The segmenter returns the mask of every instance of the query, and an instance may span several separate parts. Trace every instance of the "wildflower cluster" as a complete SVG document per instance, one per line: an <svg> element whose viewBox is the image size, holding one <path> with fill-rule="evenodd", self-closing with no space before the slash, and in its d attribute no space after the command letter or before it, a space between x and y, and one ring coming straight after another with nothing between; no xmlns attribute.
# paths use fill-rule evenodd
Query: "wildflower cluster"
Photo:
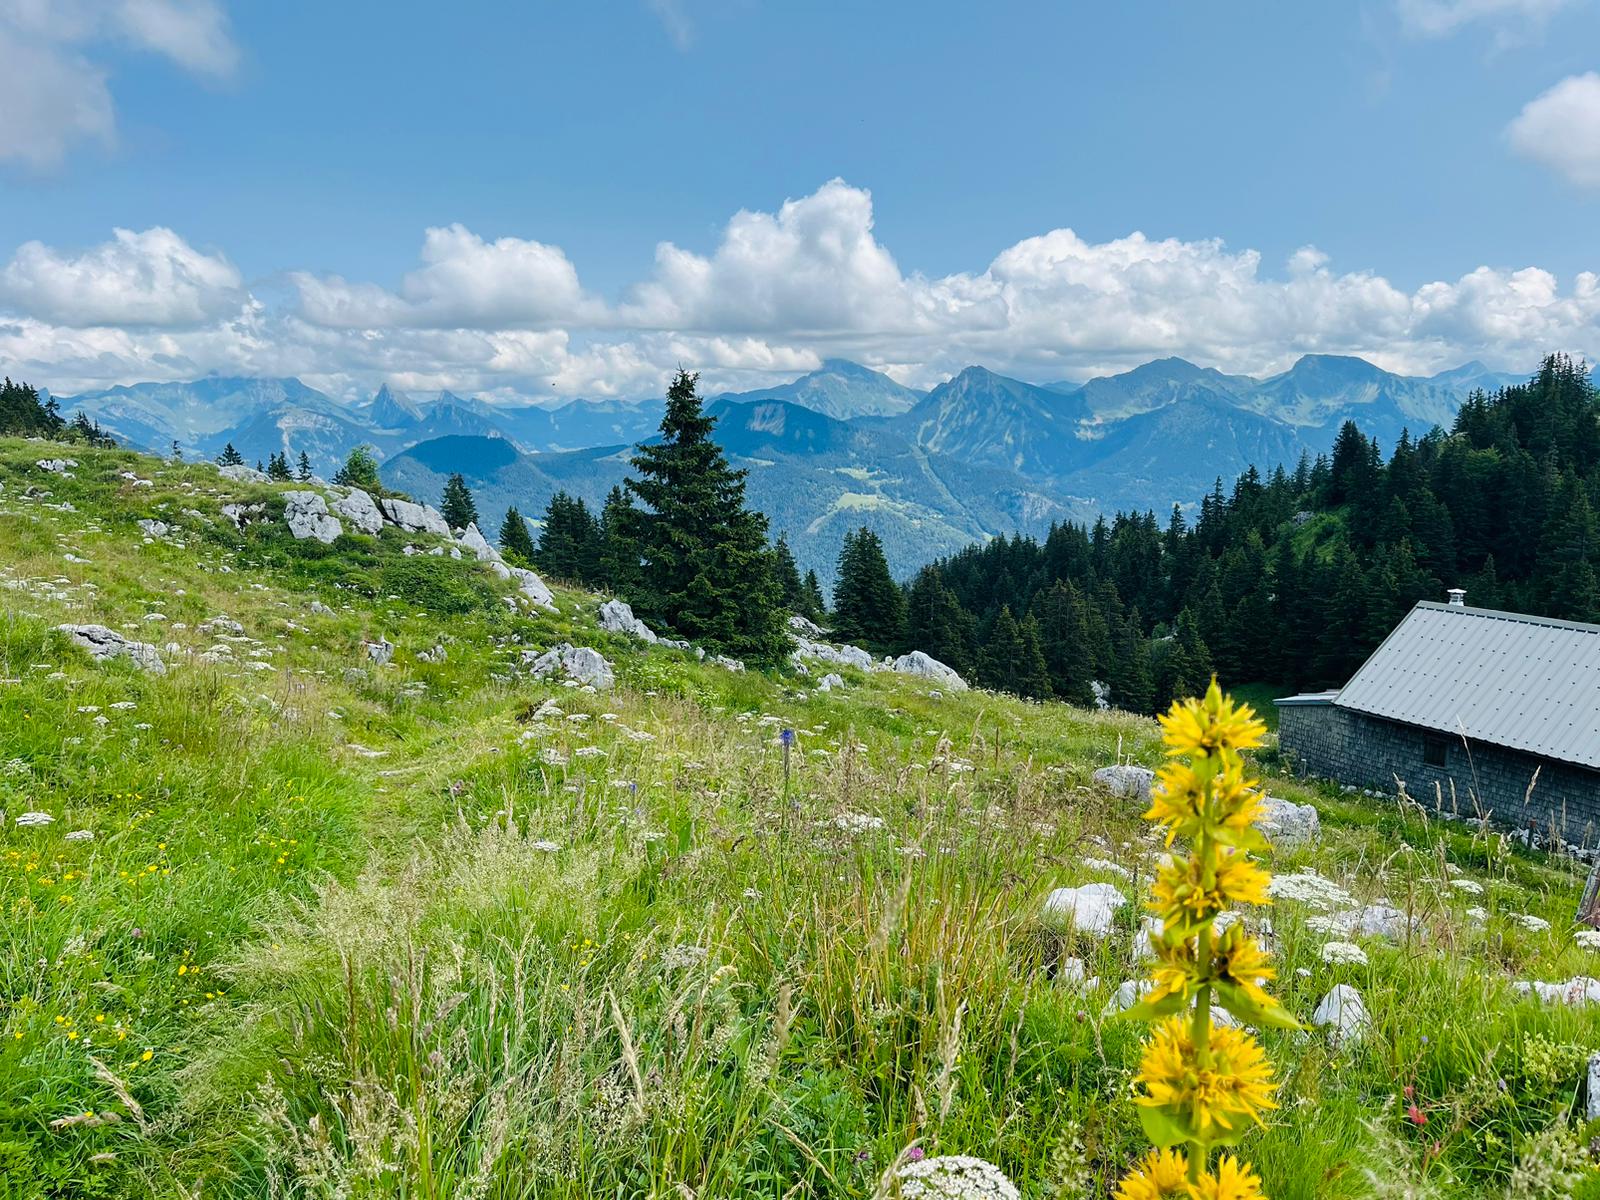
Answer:
<svg viewBox="0 0 1600 1200"><path fill-rule="evenodd" d="M1147 818L1166 829L1168 847L1183 838L1189 853L1170 852L1159 869L1149 904L1161 926L1150 934L1155 956L1151 990L1129 1015L1160 1023L1145 1045L1136 1081L1143 1088L1137 1104L1147 1134L1156 1146L1120 1184L1116 1200L1262 1200L1260 1179L1248 1164L1228 1154L1210 1164L1211 1149L1235 1144L1274 1105L1271 1065L1254 1037L1238 1025L1213 1023L1213 1004L1220 1005L1240 1023L1294 1027L1296 1023L1264 988L1276 973L1262 947L1237 920L1219 931L1217 918L1234 904L1269 905L1269 875L1248 856L1267 845L1255 826L1262 810L1259 784L1247 777L1242 752L1259 745L1266 730L1248 706L1235 706L1213 680L1204 698L1177 703L1161 719L1168 762L1160 769Z"/></svg>

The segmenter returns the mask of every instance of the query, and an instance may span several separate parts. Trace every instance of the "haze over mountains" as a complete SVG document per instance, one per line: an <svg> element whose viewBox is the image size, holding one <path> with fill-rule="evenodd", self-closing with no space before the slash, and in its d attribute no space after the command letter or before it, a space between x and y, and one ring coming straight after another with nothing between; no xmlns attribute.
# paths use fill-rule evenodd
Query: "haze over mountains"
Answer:
<svg viewBox="0 0 1600 1200"><path fill-rule="evenodd" d="M1262 379L1228 375L1172 357L1082 384L1022 382L974 365L924 394L858 364L836 359L788 384L715 398L721 441L750 475L750 497L790 539L799 561L829 579L842 532L865 523L879 531L897 573L987 535L1041 531L1056 519L1192 503L1220 476L1227 482L1252 463L1265 470L1329 448L1341 423L1350 418L1389 447L1406 428L1416 436L1450 420L1466 395L1521 380L1472 363L1428 378L1393 375L1360 358L1308 354L1280 375ZM434 501L448 473L460 471L474 489L487 525L497 525L508 504L535 518L558 487L597 504L626 473L629 446L655 433L662 401L571 401L555 407L495 405L445 392L417 398L384 386L364 404L344 404L293 379L206 378L188 383L142 384L62 399L63 412L83 411L134 445L163 451L174 441L190 452L214 457L230 442L250 461L306 451L317 473L328 474L359 444L373 446L392 485Z"/></svg>

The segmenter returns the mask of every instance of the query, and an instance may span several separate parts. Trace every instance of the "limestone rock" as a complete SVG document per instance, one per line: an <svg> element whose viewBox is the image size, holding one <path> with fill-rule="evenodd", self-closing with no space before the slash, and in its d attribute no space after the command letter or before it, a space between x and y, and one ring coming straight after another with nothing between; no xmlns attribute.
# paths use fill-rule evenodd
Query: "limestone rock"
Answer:
<svg viewBox="0 0 1600 1200"><path fill-rule="evenodd" d="M629 604L618 598L613 598L602 603L599 610L599 623L602 629L632 636L653 645L659 641L658 635L634 615Z"/></svg>
<svg viewBox="0 0 1600 1200"><path fill-rule="evenodd" d="M1600 1002L1600 980L1584 976L1577 976L1564 982L1518 981L1512 984L1513 991L1520 995L1535 995L1541 1002L1577 1007Z"/></svg>
<svg viewBox="0 0 1600 1200"><path fill-rule="evenodd" d="M812 659L839 665L851 666L866 671L876 670L876 663L871 654L865 650L848 644L837 647L800 636L796 641L796 647L791 656L796 662L805 659Z"/></svg>
<svg viewBox="0 0 1600 1200"><path fill-rule="evenodd" d="M218 474L224 478L236 482L243 482L264 483L268 482L268 476L264 473L242 464L217 467Z"/></svg>
<svg viewBox="0 0 1600 1200"><path fill-rule="evenodd" d="M169 533L171 527L165 522L158 519L148 518L138 520L137 525L144 534L150 537L157 538L162 537Z"/></svg>
<svg viewBox="0 0 1600 1200"><path fill-rule="evenodd" d="M1589 1057L1587 1065L1586 1096L1586 1120L1592 1122L1600 1118L1600 1051Z"/></svg>
<svg viewBox="0 0 1600 1200"><path fill-rule="evenodd" d="M231 503L222 506L221 512L226 517L240 530L265 513L265 505L260 503L249 504Z"/></svg>
<svg viewBox="0 0 1600 1200"><path fill-rule="evenodd" d="M1350 984L1338 984L1327 993L1313 1012L1312 1023L1315 1027L1328 1029L1331 1044L1336 1048L1360 1037L1370 1025L1370 1016L1358 991Z"/></svg>
<svg viewBox="0 0 1600 1200"><path fill-rule="evenodd" d="M819 691L828 692L843 688L844 684L842 677L835 673L830 673L823 676L817 685Z"/></svg>
<svg viewBox="0 0 1600 1200"><path fill-rule="evenodd" d="M452 534L443 517L432 507L394 498L386 497L378 501L379 508L385 518L405 531L413 533L426 532L449 538Z"/></svg>
<svg viewBox="0 0 1600 1200"><path fill-rule="evenodd" d="M1146 804L1150 801L1154 775L1151 769L1130 764L1118 764L1098 769L1093 774L1094 781L1107 789L1114 796L1132 799Z"/></svg>
<svg viewBox="0 0 1600 1200"><path fill-rule="evenodd" d="M51 459L39 460L37 464L38 468L47 472L65 475L70 475L70 468L75 468L79 465L74 459Z"/></svg>
<svg viewBox="0 0 1600 1200"><path fill-rule="evenodd" d="M534 604L552 611L557 611L552 593L539 575L533 571L525 568L511 567L508 572L510 578L515 581L520 591ZM496 561L493 566L497 567L504 566Z"/></svg>
<svg viewBox="0 0 1600 1200"><path fill-rule="evenodd" d="M575 681L602 689L609 689L614 683L614 674L611 664L596 650L586 647L576 647L567 642L541 654L531 650L523 652L523 662L534 678L544 678L558 672Z"/></svg>
<svg viewBox="0 0 1600 1200"><path fill-rule="evenodd" d="M67 635L73 644L85 650L98 662L122 656L128 658L140 668L158 674L165 674L166 667L156 647L148 643L133 641L103 625L89 624L61 624L56 628Z"/></svg>
<svg viewBox="0 0 1600 1200"><path fill-rule="evenodd" d="M326 501L322 495L313 491L289 491L284 493L285 505L285 520L295 538L300 539L310 538L325 544L332 542L344 532L340 521L329 513Z"/></svg>
<svg viewBox="0 0 1600 1200"><path fill-rule="evenodd" d="M1300 804L1267 795L1262 801L1264 814L1257 822L1257 829L1280 851L1291 851L1320 841L1320 819L1316 808L1309 804Z"/></svg>
<svg viewBox="0 0 1600 1200"><path fill-rule="evenodd" d="M789 628L797 634L803 637L815 640L821 640L827 638L827 632L814 622L802 616L796 614L790 616L787 621Z"/></svg>
<svg viewBox="0 0 1600 1200"><path fill-rule="evenodd" d="M734 672L744 672L746 668L745 664L741 661L726 655L714 654L709 657L708 661L727 670Z"/></svg>
<svg viewBox="0 0 1600 1200"><path fill-rule="evenodd" d="M386 639L381 638L376 641L363 642L367 656L370 661L377 665L385 665L392 661L395 649L395 645Z"/></svg>
<svg viewBox="0 0 1600 1200"><path fill-rule="evenodd" d="M381 532L383 521L382 514L370 494L359 488L351 487L341 495L336 495L331 506L333 513L347 520L357 529L363 533L374 536Z"/></svg>
<svg viewBox="0 0 1600 1200"><path fill-rule="evenodd" d="M1111 930L1116 910L1126 904L1127 900L1115 886L1104 883L1091 883L1076 887L1057 888L1050 893L1042 907L1045 918L1059 921L1064 920L1078 931L1098 937L1105 937Z"/></svg>
<svg viewBox="0 0 1600 1200"><path fill-rule="evenodd" d="M460 545L473 553L479 561L499 561L501 557L500 553L487 541L475 523L469 523L458 539Z"/></svg>
<svg viewBox="0 0 1600 1200"><path fill-rule="evenodd" d="M891 668L894 672L927 678L952 691L963 691L968 689L968 684L954 669L918 649L893 660Z"/></svg>

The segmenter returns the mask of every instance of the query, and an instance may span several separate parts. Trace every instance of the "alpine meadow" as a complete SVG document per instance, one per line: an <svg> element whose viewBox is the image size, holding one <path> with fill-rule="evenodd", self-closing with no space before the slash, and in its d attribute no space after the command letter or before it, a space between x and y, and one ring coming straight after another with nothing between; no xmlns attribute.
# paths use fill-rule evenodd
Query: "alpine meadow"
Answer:
<svg viewBox="0 0 1600 1200"><path fill-rule="evenodd" d="M1600 1200L1600 242L1600 0L1366 0L1360 5L1106 5L627 0L605 5L244 4L237 0L0 0L0 623L0 1200Z"/></svg>

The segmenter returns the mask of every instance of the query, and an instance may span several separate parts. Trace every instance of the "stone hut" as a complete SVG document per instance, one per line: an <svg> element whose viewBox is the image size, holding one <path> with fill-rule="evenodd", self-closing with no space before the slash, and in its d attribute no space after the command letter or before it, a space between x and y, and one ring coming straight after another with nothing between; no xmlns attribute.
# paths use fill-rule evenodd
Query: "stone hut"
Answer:
<svg viewBox="0 0 1600 1200"><path fill-rule="evenodd" d="M1341 689L1277 699L1280 747L1298 772L1392 794L1399 783L1414 800L1460 817L1489 817L1503 824L1557 833L1569 842L1590 847L1600 841L1600 626L1466 606L1464 592L1453 588L1448 603L1419 602Z"/></svg>

